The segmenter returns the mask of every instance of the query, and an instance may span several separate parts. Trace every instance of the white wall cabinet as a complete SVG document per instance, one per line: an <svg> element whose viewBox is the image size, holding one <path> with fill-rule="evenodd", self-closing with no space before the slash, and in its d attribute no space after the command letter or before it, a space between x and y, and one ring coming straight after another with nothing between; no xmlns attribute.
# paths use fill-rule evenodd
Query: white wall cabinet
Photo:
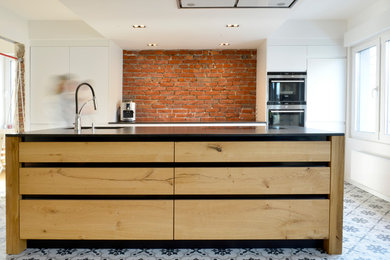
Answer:
<svg viewBox="0 0 390 260"><path fill-rule="evenodd" d="M119 89L116 85L121 84L122 66L121 55L112 55L112 49L108 46L31 46L31 100L30 104L31 122L31 130L50 128L57 127L72 126L75 114L75 106L74 89L79 83L86 82L90 83L95 91L97 102L97 111L94 111L92 101L85 106L82 113L82 125L89 125L93 122L96 124L107 124L107 122L116 120L116 110L121 98L121 93ZM61 92L59 89L59 81L58 76L71 75L71 80L74 80L73 90L68 92ZM83 87L83 91L80 91L80 100L92 97L88 87ZM79 107L83 104L81 100ZM121 50L116 50L116 52L121 52ZM116 60L112 61L113 56ZM113 70L119 70L114 73ZM110 92L119 92L114 94Z"/></svg>
<svg viewBox="0 0 390 260"><path fill-rule="evenodd" d="M307 55L307 46L268 46L267 53L267 72L278 72L282 71L297 72L307 71L306 59Z"/></svg>
<svg viewBox="0 0 390 260"><path fill-rule="evenodd" d="M276 45L267 47L267 72L298 72L307 71L307 105L305 125L306 127L335 131L345 131L345 115L346 93L346 48L337 45L295 46L284 46Z"/></svg>
<svg viewBox="0 0 390 260"><path fill-rule="evenodd" d="M61 109L60 98L58 94L58 89L56 77L69 73L69 47L31 47L31 55L30 92L30 119L31 125L34 125L33 131L34 130L41 127L44 128L49 127L49 128L66 125L63 117L61 113Z"/></svg>
<svg viewBox="0 0 390 260"><path fill-rule="evenodd" d="M345 131L345 114L346 92L346 59L341 58L339 59L308 59L307 78L307 103L306 126L312 128L337 131Z"/></svg>

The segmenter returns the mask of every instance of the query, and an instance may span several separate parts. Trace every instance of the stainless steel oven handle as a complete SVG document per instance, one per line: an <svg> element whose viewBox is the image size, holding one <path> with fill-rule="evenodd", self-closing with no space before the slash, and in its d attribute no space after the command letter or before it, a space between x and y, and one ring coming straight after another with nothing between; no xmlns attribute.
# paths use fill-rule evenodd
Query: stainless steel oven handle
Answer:
<svg viewBox="0 0 390 260"><path fill-rule="evenodd" d="M275 82L286 83L295 83L299 82L297 83L306 82L303 80L284 80L286 81L282 80L271 80L271 82Z"/></svg>
<svg viewBox="0 0 390 260"><path fill-rule="evenodd" d="M304 110L272 110L269 112L274 113L304 113Z"/></svg>

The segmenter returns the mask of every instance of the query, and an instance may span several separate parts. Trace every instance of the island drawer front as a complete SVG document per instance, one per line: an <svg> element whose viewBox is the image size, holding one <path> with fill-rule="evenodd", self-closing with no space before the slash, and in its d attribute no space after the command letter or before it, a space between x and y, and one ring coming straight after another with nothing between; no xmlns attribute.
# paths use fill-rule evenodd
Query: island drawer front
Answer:
<svg viewBox="0 0 390 260"><path fill-rule="evenodd" d="M235 239L328 239L329 231L329 200L177 200L175 203L175 223L174 238L178 240L195 239L219 239L224 240Z"/></svg>
<svg viewBox="0 0 390 260"><path fill-rule="evenodd" d="M20 203L20 235L21 239L69 239L132 240L137 239L164 240L173 239L173 200L53 200L22 200Z"/></svg>
<svg viewBox="0 0 390 260"><path fill-rule="evenodd" d="M20 194L35 194L88 195L173 195L173 168L20 168L20 176L19 180L20 186Z"/></svg>
<svg viewBox="0 0 390 260"><path fill-rule="evenodd" d="M306 162L326 162L330 161L330 141L297 141L291 142L287 141L241 142L175 142L175 161L178 162Z"/></svg>
<svg viewBox="0 0 390 260"><path fill-rule="evenodd" d="M330 167L270 167L218 168L175 168L175 194L181 195L186 194L286 194L329 194L330 190Z"/></svg>
<svg viewBox="0 0 390 260"><path fill-rule="evenodd" d="M174 142L21 142L19 145L19 158L20 162L173 162Z"/></svg>

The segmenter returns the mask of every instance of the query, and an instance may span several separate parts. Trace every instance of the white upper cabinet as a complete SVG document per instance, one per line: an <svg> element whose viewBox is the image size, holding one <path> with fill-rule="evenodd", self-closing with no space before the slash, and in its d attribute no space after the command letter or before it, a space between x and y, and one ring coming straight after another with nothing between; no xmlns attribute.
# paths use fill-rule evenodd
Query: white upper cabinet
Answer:
<svg viewBox="0 0 390 260"><path fill-rule="evenodd" d="M65 125L62 108L60 100L60 94L59 77L69 73L69 47L31 47L31 65L30 82L31 86L30 97L30 110L31 122L34 124L44 125L48 127L53 127Z"/></svg>
<svg viewBox="0 0 390 260"><path fill-rule="evenodd" d="M307 60L306 62L307 54L307 46L268 46L267 53L267 72L278 72L282 71L295 72L301 72L307 70Z"/></svg>
<svg viewBox="0 0 390 260"><path fill-rule="evenodd" d="M82 114L82 126L90 125L93 121L96 124L106 124L107 122L115 120L116 108L117 104L121 101L121 92L114 95L109 91L122 91L116 86L110 86L115 85L122 84L121 61L122 54L120 49L107 46L31 46L31 94L30 98L31 130L58 127L73 126L75 114L75 90L78 84L85 82L90 83L95 90L97 105L96 112L93 107L93 102L89 102L83 109ZM87 86L83 86L79 92L79 110L84 102L92 98L92 94ZM69 77L68 82L62 79ZM111 59L115 56L115 62ZM114 73L113 69L118 71ZM110 77L118 77L113 79Z"/></svg>
<svg viewBox="0 0 390 260"><path fill-rule="evenodd" d="M82 121L82 125L91 125L92 122L99 124L103 124L107 123L108 101L109 92L108 63L108 47L70 47L70 74L74 76L76 81L80 83L85 82L90 83L94 90L96 96L97 110L95 111L93 106L93 102L89 102L83 109L81 114ZM84 102L88 100L92 97L92 94L87 86L83 86L79 92L79 110ZM74 115L75 111L71 114Z"/></svg>

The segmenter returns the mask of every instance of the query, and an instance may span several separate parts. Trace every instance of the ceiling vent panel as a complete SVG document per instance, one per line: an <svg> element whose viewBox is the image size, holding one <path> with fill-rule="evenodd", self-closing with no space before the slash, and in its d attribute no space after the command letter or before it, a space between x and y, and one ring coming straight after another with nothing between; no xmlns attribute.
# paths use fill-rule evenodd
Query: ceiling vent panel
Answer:
<svg viewBox="0 0 390 260"><path fill-rule="evenodd" d="M239 0L236 7L247 8L288 8L292 6L294 4L295 0Z"/></svg>
<svg viewBox="0 0 390 260"><path fill-rule="evenodd" d="M181 8L231 8L235 7L236 1L237 0L179 0Z"/></svg>
<svg viewBox="0 0 390 260"><path fill-rule="evenodd" d="M179 8L187 9L206 8L289 8L293 6L297 0L177 0Z"/></svg>

